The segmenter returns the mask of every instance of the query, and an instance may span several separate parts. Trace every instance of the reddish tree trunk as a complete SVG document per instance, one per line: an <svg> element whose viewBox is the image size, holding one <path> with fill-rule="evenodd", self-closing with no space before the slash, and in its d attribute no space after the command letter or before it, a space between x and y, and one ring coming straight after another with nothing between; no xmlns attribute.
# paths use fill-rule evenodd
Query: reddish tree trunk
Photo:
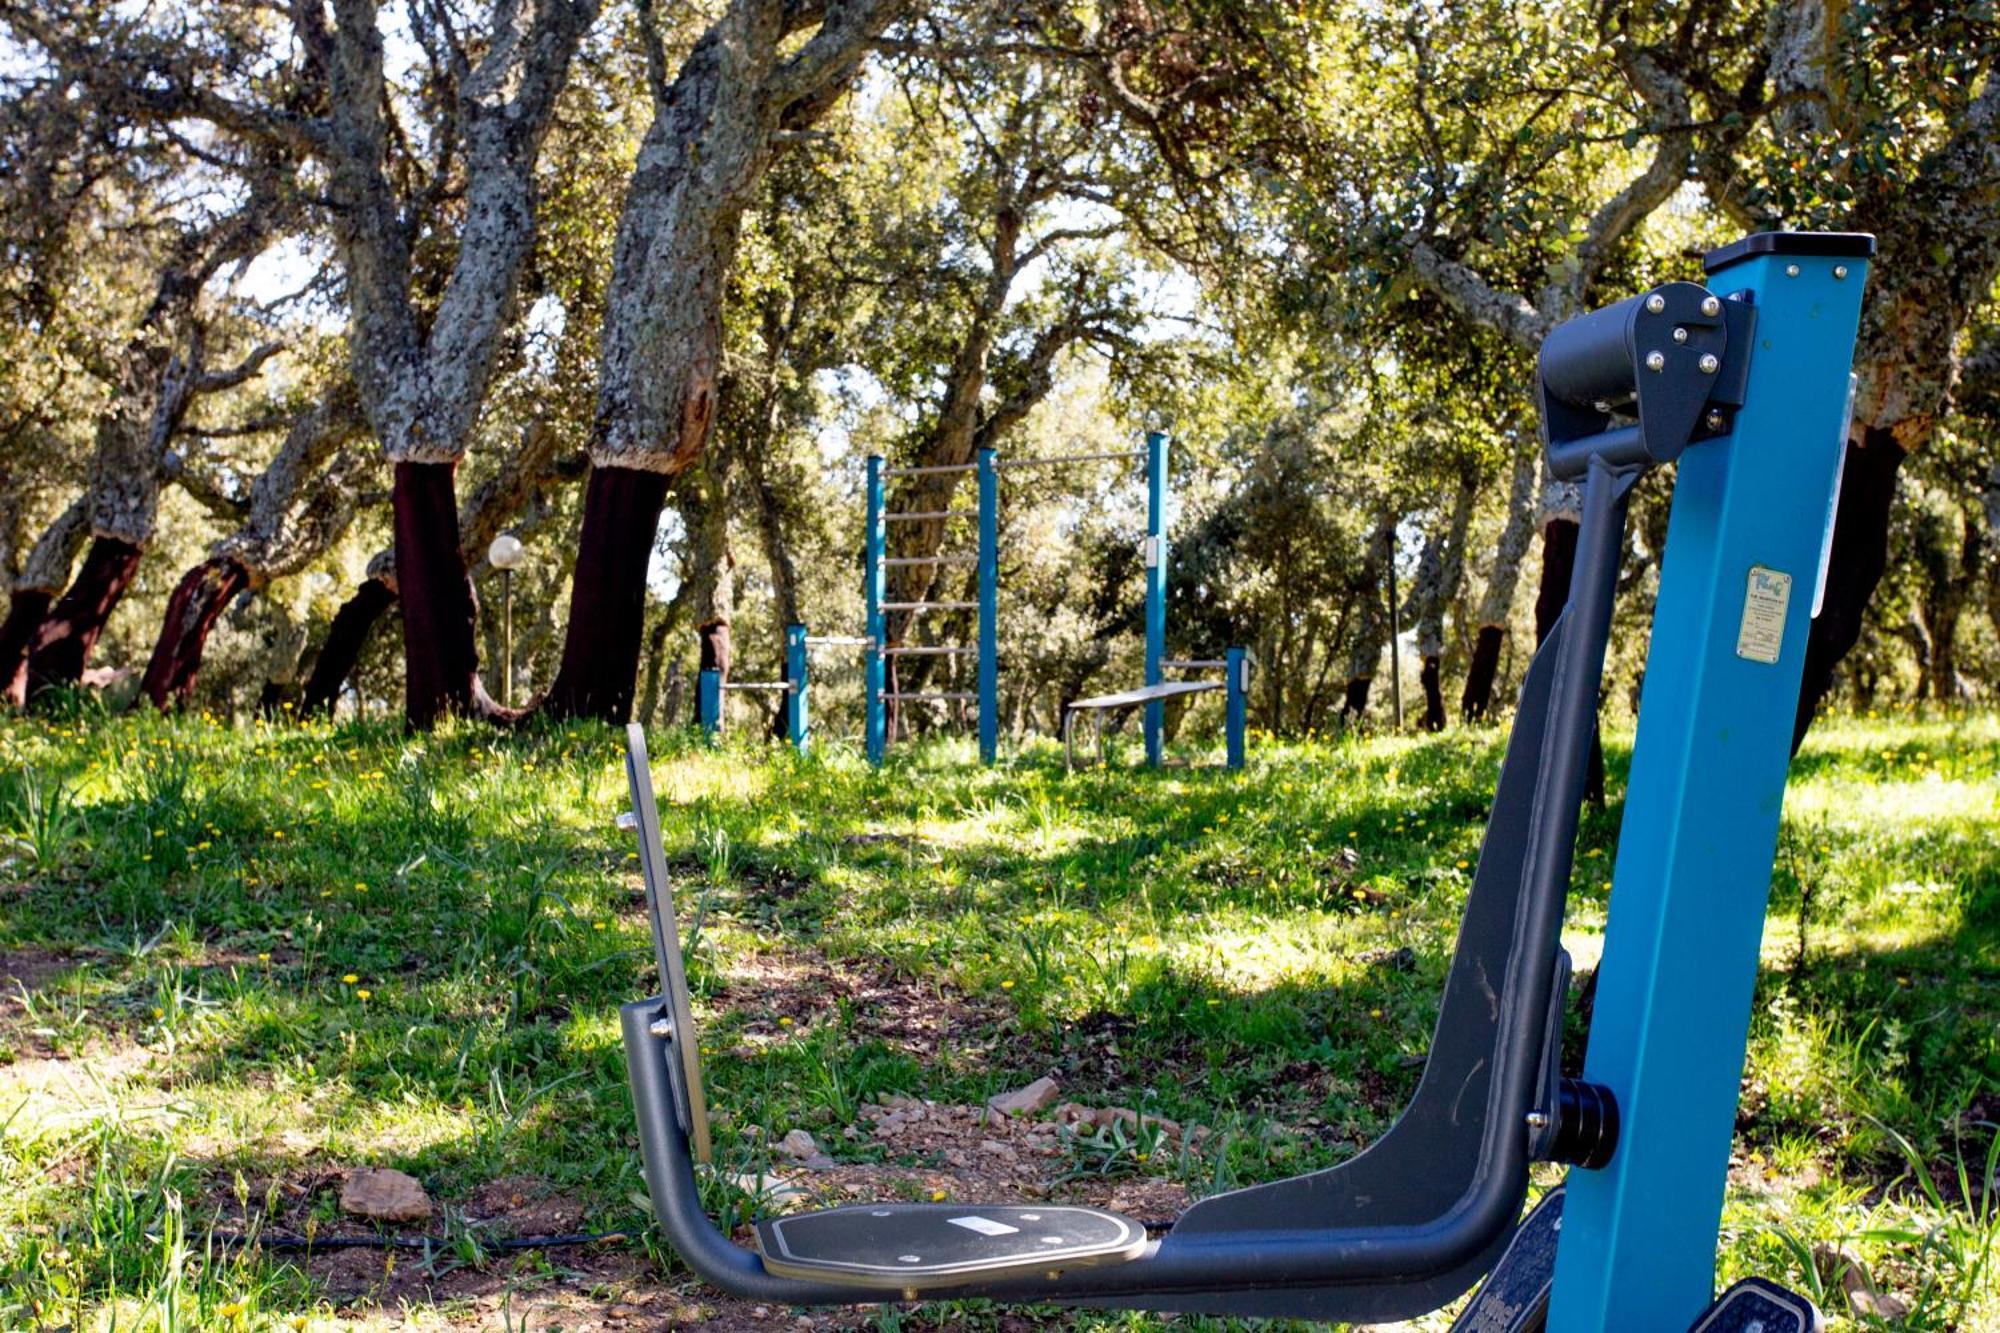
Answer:
<svg viewBox="0 0 2000 1333"><path fill-rule="evenodd" d="M79 683L91 651L136 572L143 553L138 545L113 537L99 536L92 541L78 575L50 613L36 637L27 664L27 686L30 696L43 689Z"/></svg>
<svg viewBox="0 0 2000 1333"><path fill-rule="evenodd" d="M1440 732L1445 728L1447 717L1441 689L1440 669L1441 661L1437 655L1427 655L1422 658L1420 680L1425 699L1425 708L1422 724L1427 732Z"/></svg>
<svg viewBox="0 0 2000 1333"><path fill-rule="evenodd" d="M1543 565L1535 607L1537 645L1545 640L1566 604L1573 572L1579 529L1578 521L1568 518L1553 518L1544 525ZM1589 760L1585 796L1592 804L1601 807L1605 800L1605 768L1599 729L1594 727Z"/></svg>
<svg viewBox="0 0 2000 1333"><path fill-rule="evenodd" d="M643 633L646 574L668 482L666 475L650 471L608 466L594 468L587 487L561 669L540 707L558 717L592 717L623 723L630 715Z"/></svg>
<svg viewBox="0 0 2000 1333"><path fill-rule="evenodd" d="M230 558L208 559L185 574L172 595L142 683L142 693L155 707L164 710L188 704L199 673L207 638L214 623L231 598L249 584L249 574L242 564Z"/></svg>
<svg viewBox="0 0 2000 1333"><path fill-rule="evenodd" d="M1847 445L1822 607L1810 627L1793 738L1794 754L1802 742L1824 697L1830 692L1839 663L1857 643L1863 628L1867 606L1886 569L1890 510L1895 496L1899 470L1906 454L1888 429L1866 428L1858 442L1851 439Z"/></svg>
<svg viewBox="0 0 2000 1333"><path fill-rule="evenodd" d="M1472 653L1461 703L1463 719L1469 723L1484 720L1488 713L1498 671L1506 630L1502 626L1487 625L1479 629Z"/></svg>
<svg viewBox="0 0 2000 1333"><path fill-rule="evenodd" d="M724 680L728 680L732 656L732 637L730 623L714 619L697 628L699 660L699 670L716 670Z"/></svg>
<svg viewBox="0 0 2000 1333"><path fill-rule="evenodd" d="M413 730L428 729L447 713L468 714L474 712L477 665L474 598L461 554L454 478L456 463L399 462L395 464L393 498L396 571L402 605L405 652L405 723Z"/></svg>
<svg viewBox="0 0 2000 1333"><path fill-rule="evenodd" d="M300 698L300 715L330 714L340 692L352 672L375 625L397 599L397 593L380 579L366 579L337 612Z"/></svg>
<svg viewBox="0 0 2000 1333"><path fill-rule="evenodd" d="M6 702L18 707L25 703L27 688L27 665L30 649L47 618L55 599L55 593L42 589L20 589L13 593L5 623L0 625L0 692Z"/></svg>

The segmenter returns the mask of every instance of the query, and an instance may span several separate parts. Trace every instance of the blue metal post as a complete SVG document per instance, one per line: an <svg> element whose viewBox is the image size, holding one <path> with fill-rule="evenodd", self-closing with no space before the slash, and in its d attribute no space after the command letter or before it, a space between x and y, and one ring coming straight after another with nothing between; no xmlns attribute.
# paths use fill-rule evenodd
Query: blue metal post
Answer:
<svg viewBox="0 0 2000 1333"><path fill-rule="evenodd" d="M1169 436L1156 430L1146 436L1148 499L1148 522L1145 555L1146 576L1144 684L1149 687L1162 683L1166 643L1166 585L1168 565L1167 518ZM1145 704L1143 726L1147 764L1157 767L1162 763L1165 707L1161 699Z"/></svg>
<svg viewBox="0 0 2000 1333"><path fill-rule="evenodd" d="M699 671L697 686L697 713L698 721L706 741L713 743L718 739L722 725L722 680L720 671L713 668L706 668Z"/></svg>
<svg viewBox="0 0 2000 1333"><path fill-rule="evenodd" d="M1779 243L1778 253L1749 255L1716 274L1709 284L1723 296L1746 293L1760 312L1743 406L1728 437L1690 445L1678 466L1584 1076L1616 1092L1623 1126L1614 1160L1603 1171L1571 1171L1549 1325L1551 1333L1681 1333L1711 1299L1718 1228L1819 554L1842 449L1841 429L1867 260L1812 253Z"/></svg>
<svg viewBox="0 0 2000 1333"><path fill-rule="evenodd" d="M998 487L995 449L982 448L977 457L978 511L978 630L977 679L979 744L982 763L991 764L996 760L998 714L997 679L998 504Z"/></svg>
<svg viewBox="0 0 2000 1333"><path fill-rule="evenodd" d="M1225 653L1226 690L1226 716L1225 723L1227 768L1242 769L1245 761L1245 736L1247 720L1247 700L1249 665L1246 650L1240 647L1228 647Z"/></svg>
<svg viewBox="0 0 2000 1333"><path fill-rule="evenodd" d="M796 750L803 754L807 747L809 724L808 697L808 668L807 631L804 625L794 624L787 627L785 640L786 662L785 678L790 688L785 697L787 738Z"/></svg>
<svg viewBox="0 0 2000 1333"><path fill-rule="evenodd" d="M864 671L865 716L864 721L864 748L869 763L880 764L885 750L885 722L883 700L885 677L885 633L882 609L885 548L883 514L883 459L877 454L867 458L865 509L866 513L864 563L865 636L871 641L865 650Z"/></svg>

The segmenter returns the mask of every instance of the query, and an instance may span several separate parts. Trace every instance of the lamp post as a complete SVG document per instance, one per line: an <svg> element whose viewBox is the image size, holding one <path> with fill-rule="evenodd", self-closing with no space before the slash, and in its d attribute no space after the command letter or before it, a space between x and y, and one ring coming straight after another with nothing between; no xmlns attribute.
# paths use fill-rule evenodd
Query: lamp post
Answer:
<svg viewBox="0 0 2000 1333"><path fill-rule="evenodd" d="M503 642L501 700L503 706L511 707L513 664L512 603L511 583L513 571L525 561L524 545L512 534L502 533L490 543L487 553L488 562L501 574L503 594Z"/></svg>

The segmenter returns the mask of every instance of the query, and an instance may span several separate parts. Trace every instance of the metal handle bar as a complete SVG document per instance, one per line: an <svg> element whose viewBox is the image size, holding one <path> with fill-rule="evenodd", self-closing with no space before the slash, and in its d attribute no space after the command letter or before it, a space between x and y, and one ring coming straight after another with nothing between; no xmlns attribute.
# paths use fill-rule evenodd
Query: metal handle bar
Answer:
<svg viewBox="0 0 2000 1333"><path fill-rule="evenodd" d="M874 637L866 636L806 636L805 641L808 646L843 647L872 647L875 643Z"/></svg>
<svg viewBox="0 0 2000 1333"><path fill-rule="evenodd" d="M901 511L882 514L883 522L892 522L915 521L959 517L976 518L978 510L962 508L939 511Z"/></svg>
<svg viewBox="0 0 2000 1333"><path fill-rule="evenodd" d="M1145 458L1145 450L1126 451L1000 460L995 463L997 469L1005 469L1101 461Z"/></svg>
<svg viewBox="0 0 2000 1333"><path fill-rule="evenodd" d="M977 601L949 601L947 602L885 602L878 605L881 611L957 610L975 609L979 606Z"/></svg>
<svg viewBox="0 0 2000 1333"><path fill-rule="evenodd" d="M966 463L955 465L940 465L884 469L884 475L891 478L898 477L962 473L976 470L978 463Z"/></svg>
<svg viewBox="0 0 2000 1333"><path fill-rule="evenodd" d="M979 557L975 554L950 554L946 555L913 557L884 557L882 563L886 566L923 566L956 565L969 566L977 563Z"/></svg>
<svg viewBox="0 0 2000 1333"><path fill-rule="evenodd" d="M1164 669L1224 669L1228 663L1223 659L1164 659L1160 664Z"/></svg>
<svg viewBox="0 0 2000 1333"><path fill-rule="evenodd" d="M885 693L882 697L889 700L932 702L955 701L969 701L978 697L972 692L932 692L930 693Z"/></svg>
<svg viewBox="0 0 2000 1333"><path fill-rule="evenodd" d="M883 649L884 655L943 656L962 656L973 655L977 652L977 648L960 646L897 646Z"/></svg>
<svg viewBox="0 0 2000 1333"><path fill-rule="evenodd" d="M721 688L726 691L757 691L786 692L796 688L792 682L730 682L726 681L721 683Z"/></svg>

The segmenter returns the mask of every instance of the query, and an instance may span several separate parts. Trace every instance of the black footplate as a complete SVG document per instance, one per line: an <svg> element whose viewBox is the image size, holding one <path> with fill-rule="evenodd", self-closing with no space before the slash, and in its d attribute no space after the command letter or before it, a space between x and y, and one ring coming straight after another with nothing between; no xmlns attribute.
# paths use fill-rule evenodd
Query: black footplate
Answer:
<svg viewBox="0 0 2000 1333"><path fill-rule="evenodd" d="M1747 1278L1732 1286L1692 1326L1690 1333L1821 1333L1823 1325L1819 1311L1809 1300L1763 1279Z"/></svg>
<svg viewBox="0 0 2000 1333"><path fill-rule="evenodd" d="M1538 1333L1546 1324L1566 1191L1560 1186L1546 1193L1516 1230L1502 1254L1472 1300L1451 1326L1453 1333Z"/></svg>
<svg viewBox="0 0 2000 1333"><path fill-rule="evenodd" d="M1085 1265L1122 1263L1139 1257L1148 1244L1145 1229L1137 1222L1103 1210L1070 1206L1043 1206L883 1203L860 1205L759 1221L756 1234L766 1270L785 1277L851 1282L872 1288L913 1290L1047 1273Z"/></svg>

